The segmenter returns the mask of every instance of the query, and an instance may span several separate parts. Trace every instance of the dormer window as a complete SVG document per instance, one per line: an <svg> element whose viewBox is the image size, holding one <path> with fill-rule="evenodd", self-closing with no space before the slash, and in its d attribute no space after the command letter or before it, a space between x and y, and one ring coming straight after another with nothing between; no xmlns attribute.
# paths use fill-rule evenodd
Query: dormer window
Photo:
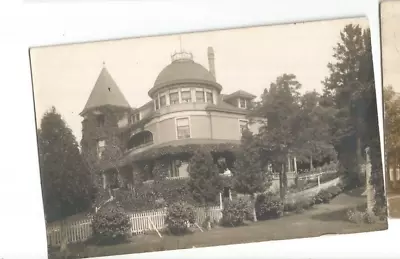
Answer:
<svg viewBox="0 0 400 259"><path fill-rule="evenodd" d="M105 123L105 115L101 114L100 114L96 116L96 120L98 128L99 127L103 127Z"/></svg>
<svg viewBox="0 0 400 259"><path fill-rule="evenodd" d="M239 98L238 101L238 107L244 109L248 108L247 107L247 100L242 98Z"/></svg>
<svg viewBox="0 0 400 259"><path fill-rule="evenodd" d="M140 120L140 113L137 113L133 115L132 118L132 123L134 123Z"/></svg>

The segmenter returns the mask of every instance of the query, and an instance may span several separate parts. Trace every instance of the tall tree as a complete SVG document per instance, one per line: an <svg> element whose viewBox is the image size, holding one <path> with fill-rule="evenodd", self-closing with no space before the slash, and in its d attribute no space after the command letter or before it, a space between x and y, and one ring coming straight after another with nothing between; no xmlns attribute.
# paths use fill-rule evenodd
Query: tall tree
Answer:
<svg viewBox="0 0 400 259"><path fill-rule="evenodd" d="M209 209L211 205L217 201L218 194L221 192L222 184L222 180L219 174L217 166L214 162L213 158L210 152L206 150L196 150L189 162L189 173L190 177L188 183L188 185L192 193L194 199L201 204L206 207L207 213L209 217Z"/></svg>
<svg viewBox="0 0 400 259"><path fill-rule="evenodd" d="M384 113L385 135L385 148L387 153L385 157L387 158L386 165L386 177L388 184L387 183L388 188L392 187L390 184L390 176L389 176L391 169L395 177L399 162L397 158L400 150L400 95L396 94L392 87L390 86L384 88L383 94L384 100ZM396 176L393 181L393 188L396 188L397 182Z"/></svg>
<svg viewBox="0 0 400 259"><path fill-rule="evenodd" d="M354 184L359 184L363 159L363 139L365 126L363 118L366 111L365 107L369 101L363 98L366 93L367 86L365 81L361 78L360 69L363 64L366 51L366 43L363 29L358 25L349 24L345 26L343 30L340 34L340 40L335 47L333 56L335 61L327 65L331 75L324 79L325 92L330 94L332 98L334 106L337 110L332 129L334 134L335 146L338 152L340 162L346 172Z"/></svg>
<svg viewBox="0 0 400 259"><path fill-rule="evenodd" d="M327 158L333 161L336 157L336 153L332 144L331 143L332 139L329 124L329 120L333 119L333 113L329 110L320 105L320 95L316 91L308 92L301 96L300 103L300 111L298 117L300 121L299 136L297 139L297 149L296 153L298 159L304 162L309 162L311 171L313 169L314 161L322 161Z"/></svg>
<svg viewBox="0 0 400 259"><path fill-rule="evenodd" d="M255 207L256 194L264 192L271 186L272 175L268 175L263 169L261 161L260 153L260 149L258 145L258 142L252 132L246 129L243 133L241 141L241 151L236 158L234 165L233 184L233 188L239 193L250 195L252 200L253 210L253 220L257 222Z"/></svg>
<svg viewBox="0 0 400 259"><path fill-rule="evenodd" d="M94 197L94 190L90 175L83 163L78 146L78 144L71 130L66 124L54 107L45 113L41 121L40 128L38 131L38 147L44 207L47 222L58 220L64 221L66 217L85 211L90 208ZM66 240L62 240L62 250L66 249Z"/></svg>
<svg viewBox="0 0 400 259"><path fill-rule="evenodd" d="M269 90L265 89L261 98L261 102L250 116L260 117L266 119L267 123L260 128L259 139L262 144L262 149L263 153L268 155L274 168L280 171L280 193L282 198L285 196L287 187L286 165L289 153L295 148L296 142L299 132L299 121L298 117L299 107L299 101L301 84L296 80L296 76L292 74L284 74L276 79L276 82L271 83Z"/></svg>
<svg viewBox="0 0 400 259"><path fill-rule="evenodd" d="M364 173L362 169L364 149L370 146L371 161L372 167L371 178L375 193L376 205L383 206L384 202L382 165L381 156L375 88L371 46L369 29L364 30L358 25L349 24L345 26L340 35L341 39L335 48L333 56L336 60L328 65L331 74L324 80L325 90L325 95L330 97L334 106L337 110L332 129L335 137L335 147L338 152L340 164L353 184L353 185L360 184L360 178Z"/></svg>

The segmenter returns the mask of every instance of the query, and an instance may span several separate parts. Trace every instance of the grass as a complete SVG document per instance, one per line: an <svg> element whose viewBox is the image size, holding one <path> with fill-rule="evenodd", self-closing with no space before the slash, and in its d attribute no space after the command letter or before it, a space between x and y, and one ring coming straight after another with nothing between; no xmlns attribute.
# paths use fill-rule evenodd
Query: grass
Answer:
<svg viewBox="0 0 400 259"><path fill-rule="evenodd" d="M340 234L374 231L387 229L387 223L383 222L372 224L355 224L348 221L346 217L346 211L350 208L365 206L365 197L360 197L361 189L341 194L331 201L331 203L318 205L312 209L308 210L301 214L294 214L273 220L261 221L234 228L226 228L218 227L206 232L197 232L183 236L173 236L165 235L161 239L155 233L132 237L127 243L110 246L99 246L87 244L78 244L70 246L70 251L75 257L70 258L96 257L103 256L160 251L191 248L254 242L311 237L329 234Z"/></svg>

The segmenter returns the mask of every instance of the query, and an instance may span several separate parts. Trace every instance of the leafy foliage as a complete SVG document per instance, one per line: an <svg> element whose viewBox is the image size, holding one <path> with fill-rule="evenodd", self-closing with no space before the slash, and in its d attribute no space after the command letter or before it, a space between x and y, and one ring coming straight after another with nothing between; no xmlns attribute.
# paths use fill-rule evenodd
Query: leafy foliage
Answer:
<svg viewBox="0 0 400 259"><path fill-rule="evenodd" d="M172 234L177 235L185 234L188 230L188 223L193 224L195 223L195 213L194 208L190 205L186 203L182 202L177 202L172 204L168 207L167 214L165 221L167 225L168 229Z"/></svg>
<svg viewBox="0 0 400 259"><path fill-rule="evenodd" d="M283 208L284 210L283 202L280 198L280 197L272 193L265 193L257 196L256 202L255 204L257 219L262 220L263 220L282 217L283 213Z"/></svg>
<svg viewBox="0 0 400 259"><path fill-rule="evenodd" d="M226 203L224 206L222 213L223 216L221 220L221 224L224 226L230 227L234 227L238 226L243 225L248 211L248 206L247 202L241 199L236 199L238 200L233 200Z"/></svg>
<svg viewBox="0 0 400 259"><path fill-rule="evenodd" d="M100 211L93 216L92 224L93 234L94 239L98 242L102 244L112 244L124 241L127 237L129 233L131 227L131 223L128 215L124 211L118 204L112 203L113 204L108 204L104 207L100 209Z"/></svg>
<svg viewBox="0 0 400 259"><path fill-rule="evenodd" d="M271 184L272 175L267 175L267 172L264 172L261 164L260 149L257 145L257 141L249 130L243 131L242 142L242 152L239 153L234 164L233 186L235 191L239 193L252 195L258 193L265 192Z"/></svg>
<svg viewBox="0 0 400 259"><path fill-rule="evenodd" d="M189 162L190 171L189 173L190 177L188 183L189 188L192 194L194 199L201 204L203 204L208 207L208 206L216 201L218 195L221 190L222 184L221 178L219 174L218 169L214 163L211 153L200 150L197 150L192 157Z"/></svg>
<svg viewBox="0 0 400 259"><path fill-rule="evenodd" d="M73 134L54 107L45 113L41 121L40 128L38 132L38 143L40 168L45 215L48 222L61 219L85 211L90 208L94 199L95 192L90 173L87 171L79 151L78 144Z"/></svg>

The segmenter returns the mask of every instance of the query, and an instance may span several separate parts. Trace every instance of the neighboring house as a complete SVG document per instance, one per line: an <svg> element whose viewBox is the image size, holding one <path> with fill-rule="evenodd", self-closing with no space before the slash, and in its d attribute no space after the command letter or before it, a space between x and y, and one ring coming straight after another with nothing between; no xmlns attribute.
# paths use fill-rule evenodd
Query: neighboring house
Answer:
<svg viewBox="0 0 400 259"><path fill-rule="evenodd" d="M209 70L194 61L191 53L182 52L172 55L172 62L160 72L148 94L151 100L139 108L132 108L105 67L100 74L84 109L80 114L84 119L82 123L82 151L97 167L102 174L104 187L116 185L116 174L124 186L131 186L137 172L145 180L153 180L152 169L160 157L168 170L168 178L188 177L188 162L193 151L198 146L209 147L215 159L220 165L224 164L226 168L221 168L222 173L233 164L233 151L240 143L242 131L249 126L251 131L258 132L261 121L250 123L246 116L255 96L242 90L227 94L222 94L223 87L217 82L214 61L214 50L209 46L208 50ZM110 146L114 146L111 157L105 154ZM102 156L106 156L104 163L100 163ZM112 163L118 160L118 164Z"/></svg>

